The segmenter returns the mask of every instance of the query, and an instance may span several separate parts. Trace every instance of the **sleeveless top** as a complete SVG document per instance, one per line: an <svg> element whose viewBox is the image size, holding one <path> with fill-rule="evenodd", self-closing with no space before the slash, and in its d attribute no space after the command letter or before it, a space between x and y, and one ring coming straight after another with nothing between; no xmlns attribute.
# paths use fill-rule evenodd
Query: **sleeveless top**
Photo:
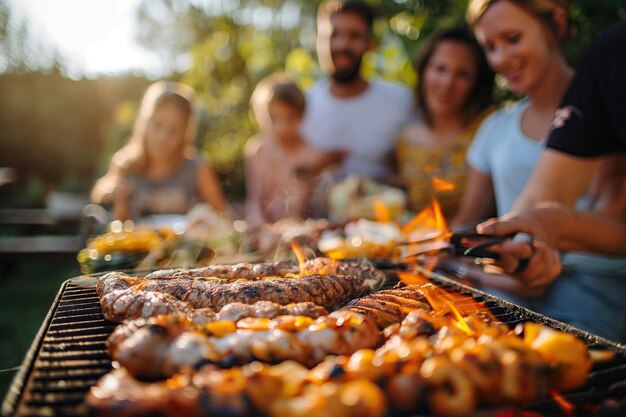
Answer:
<svg viewBox="0 0 626 417"><path fill-rule="evenodd" d="M480 124L494 108L488 108L478 116L452 141L444 146L430 147L409 143L404 140L399 140L396 147L396 155L399 174L405 185L408 194L410 210L419 212L431 203L435 197L439 202L444 216L448 221L458 210L465 184L468 168L466 160L466 153Z"/></svg>
<svg viewBox="0 0 626 417"><path fill-rule="evenodd" d="M158 214L186 214L199 200L197 188L197 176L198 170L202 163L202 159L197 156L193 158L185 158L178 170L168 177L160 180L153 180L141 175L134 175L127 178L132 187L132 191L129 202L131 218L136 219L149 215Z"/></svg>

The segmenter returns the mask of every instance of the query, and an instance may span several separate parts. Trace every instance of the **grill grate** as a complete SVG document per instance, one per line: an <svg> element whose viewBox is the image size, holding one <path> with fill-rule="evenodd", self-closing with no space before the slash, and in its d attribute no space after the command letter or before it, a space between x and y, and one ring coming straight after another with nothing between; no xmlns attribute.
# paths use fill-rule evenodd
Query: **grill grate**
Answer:
<svg viewBox="0 0 626 417"><path fill-rule="evenodd" d="M86 392L100 377L111 370L111 362L105 351L105 341L116 325L104 320L94 288L83 288L66 281L63 285L54 303L24 361L20 372L16 377L2 406L2 415L37 416L61 415L66 416L80 416L88 414L82 402Z"/></svg>
<svg viewBox="0 0 626 417"><path fill-rule="evenodd" d="M105 351L105 341L116 325L104 320L94 287L82 287L69 280L63 284L18 373L2 406L2 416L42 417L47 416L84 416L89 413L83 402L84 396L97 379L111 370L111 362ZM614 360L596 364L589 376L586 385L577 391L565 394L564 398L584 410L587 403L598 404L604 401L609 406L618 407L615 416L624 414L625 407L623 400L626 396L626 351L623 346L530 311L472 288L440 274L429 272L430 279L447 290L463 293L483 302L500 320L512 326L524 321L535 321L581 337L590 348L610 350L616 353ZM560 410L554 401L545 399L528 408L549 415L561 415ZM384 288L390 288L398 282L393 271L387 271L389 279ZM483 409L479 415L486 415Z"/></svg>

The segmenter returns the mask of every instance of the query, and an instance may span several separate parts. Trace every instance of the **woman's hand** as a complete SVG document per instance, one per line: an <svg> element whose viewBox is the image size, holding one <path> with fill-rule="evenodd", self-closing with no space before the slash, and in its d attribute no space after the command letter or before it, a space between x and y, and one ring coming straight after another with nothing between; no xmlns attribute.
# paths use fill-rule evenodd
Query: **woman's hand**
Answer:
<svg viewBox="0 0 626 417"><path fill-rule="evenodd" d="M494 249L503 256L499 265L504 271L517 277L531 287L536 287L548 285L560 274L562 267L558 250L558 245L565 229L572 226L572 210L560 204L545 204L532 209L510 214L497 219L491 219L477 226L477 230L481 233L498 236L522 232L529 234L533 237L532 245L526 241L513 239ZM529 259L528 266L519 272L520 260Z"/></svg>

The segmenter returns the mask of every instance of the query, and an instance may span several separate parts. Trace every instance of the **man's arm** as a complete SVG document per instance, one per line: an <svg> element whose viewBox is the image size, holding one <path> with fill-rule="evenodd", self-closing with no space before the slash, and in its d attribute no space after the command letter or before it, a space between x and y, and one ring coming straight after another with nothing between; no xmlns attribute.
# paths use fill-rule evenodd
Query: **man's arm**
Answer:
<svg viewBox="0 0 626 417"><path fill-rule="evenodd" d="M626 257L626 155L611 156L600 169L596 168L598 161L589 160L586 164L577 158L569 159L557 153L550 155L543 161L557 161L563 171L555 171L543 168L548 181L552 181L550 189L546 183L538 183L537 178L529 184L529 192L525 195L534 198L552 201L528 206L501 218L488 221L478 227L479 231L489 234L502 235L519 232L527 232L535 237L534 254L530 246L522 242L511 242L501 249L502 253L520 259L527 258L532 255L531 261L527 270L516 275L531 285L541 285L554 278L560 272L560 261L554 255L554 248L564 252L570 250ZM576 187L558 187L555 179L559 178L559 172L567 172L568 176L561 185L566 184L570 180L580 185L591 181L591 172L598 172L594 186L596 190L594 204L590 210L578 212L569 206L554 201L575 199ZM510 268L505 270L511 273L518 263L512 262Z"/></svg>
<svg viewBox="0 0 626 417"><path fill-rule="evenodd" d="M534 207L537 204L547 202L555 202L571 207L584 192L588 190L593 178L606 158L581 158L548 148L543 151L527 185L516 201L512 211L518 211Z"/></svg>
<svg viewBox="0 0 626 417"><path fill-rule="evenodd" d="M626 219L613 217L600 212L589 211L578 212L566 206L554 203L544 204L497 219L492 219L478 226L480 232L497 236L520 232L526 232L543 241L548 246L563 251L579 251L597 253L615 256L626 256ZM513 242L509 247L514 255L517 251L512 248L526 244Z"/></svg>

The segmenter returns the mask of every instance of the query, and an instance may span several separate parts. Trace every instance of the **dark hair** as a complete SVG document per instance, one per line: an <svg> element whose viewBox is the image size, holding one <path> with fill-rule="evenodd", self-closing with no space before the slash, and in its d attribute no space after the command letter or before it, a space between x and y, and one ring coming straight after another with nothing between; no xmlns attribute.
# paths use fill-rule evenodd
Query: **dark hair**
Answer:
<svg viewBox="0 0 626 417"><path fill-rule="evenodd" d="M304 95L298 86L291 80L287 74L281 73L275 73L266 77L258 83L251 97L251 104L255 112L275 101L280 101L297 110L300 114L304 114L305 108L305 99Z"/></svg>
<svg viewBox="0 0 626 417"><path fill-rule="evenodd" d="M370 33L372 32L374 16L374 12L371 6L364 1L352 0L326 0L319 6L317 16L318 22L324 20L328 20L333 14L349 12L359 15L366 23Z"/></svg>
<svg viewBox="0 0 626 417"><path fill-rule="evenodd" d="M422 114L427 124L432 124L431 116L426 105L426 101L423 90L423 76L426 68L436 49L442 42L447 41L458 42L468 47L472 52L475 59L477 72L474 86L470 92L468 100L465 107L465 121L469 122L490 104L492 103L492 98L494 86L494 74L488 64L483 50L469 30L465 27L453 27L437 31L429 37L425 44L422 48L415 62L415 68L419 79L414 91L417 108Z"/></svg>

